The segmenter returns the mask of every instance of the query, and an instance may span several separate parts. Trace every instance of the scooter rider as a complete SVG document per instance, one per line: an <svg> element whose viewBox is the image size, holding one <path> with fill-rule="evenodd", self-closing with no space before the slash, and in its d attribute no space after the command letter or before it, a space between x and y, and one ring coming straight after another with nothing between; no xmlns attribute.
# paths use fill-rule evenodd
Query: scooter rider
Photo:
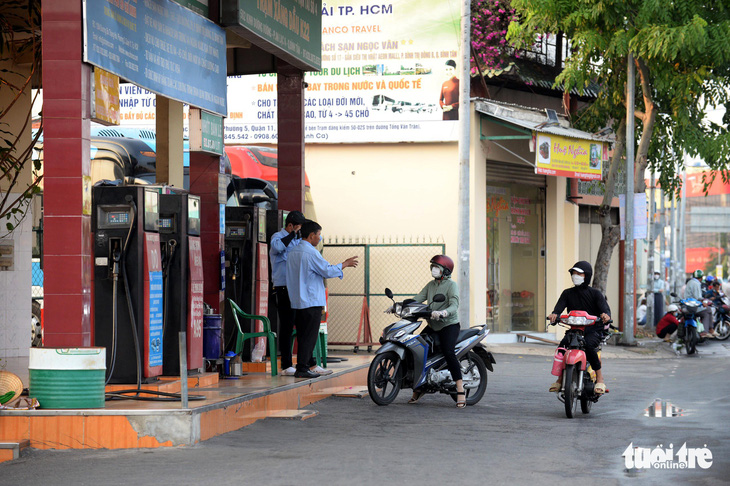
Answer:
<svg viewBox="0 0 730 486"><path fill-rule="evenodd" d="M569 270L574 287L565 289L562 293L552 312L548 317L552 325L565 308L569 312L575 310L581 310L598 317L604 322L610 321L610 308L605 297L599 290L589 286L593 273L590 263L583 261L579 261ZM598 350L604 330L604 323L599 323L594 325L586 327L584 333L586 358L596 374L596 384L594 388L596 394L603 394L606 390L600 359L598 355ZM562 377L558 377L557 381L550 386L549 391L556 392L560 390ZM566 347L569 343L564 338L559 347Z"/></svg>
<svg viewBox="0 0 730 486"><path fill-rule="evenodd" d="M456 384L457 394L457 408L465 408L466 402L460 365L455 353L455 349L460 329L458 317L459 297L458 285L450 277L454 267L453 259L445 255L436 255L430 261L431 274L433 278L413 299L418 302L428 301L432 308L431 318L427 320L428 326L421 334L436 334L439 339L441 352L444 356L451 375ZM409 403L415 403L423 396L424 392L415 389ZM443 294L446 298L445 302L433 302L433 297L438 294ZM385 312L393 312L393 305Z"/></svg>
<svg viewBox="0 0 730 486"><path fill-rule="evenodd" d="M712 310L708 307L711 303L707 302L703 302L703 295L702 296L701 282L704 272L700 269L698 269L693 272L693 278L687 282L685 292L685 298L691 298L702 302L704 307L696 314L701 320L708 337L715 338L719 335L714 330L714 326L712 316Z"/></svg>

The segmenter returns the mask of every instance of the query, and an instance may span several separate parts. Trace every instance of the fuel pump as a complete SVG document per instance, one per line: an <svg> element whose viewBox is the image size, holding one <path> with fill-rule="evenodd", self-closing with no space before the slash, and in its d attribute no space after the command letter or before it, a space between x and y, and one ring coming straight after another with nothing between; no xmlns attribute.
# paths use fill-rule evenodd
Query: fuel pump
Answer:
<svg viewBox="0 0 730 486"><path fill-rule="evenodd" d="M164 295L163 303L163 371L165 375L176 376L181 374L178 338L179 331L186 331L186 349L188 374L203 368L203 275L200 233L200 197L185 193L170 193L160 195L159 227L162 255L162 268Z"/></svg>
<svg viewBox="0 0 730 486"><path fill-rule="evenodd" d="M247 207L226 207L225 249L226 263L226 297L237 303L242 310L250 314L268 315L268 273L266 235L266 208L249 206ZM232 343L235 330L234 320L230 308L226 305L226 314L225 343ZM242 330L246 332L253 332L252 328ZM250 321L241 325L251 325ZM264 298L266 305L261 305ZM243 355L247 355L247 348Z"/></svg>
<svg viewBox="0 0 730 486"><path fill-rule="evenodd" d="M95 345L107 347L107 383L129 383L150 381L162 373L163 344L162 339L163 289L158 221L159 195L157 189L141 186L95 186L92 191L92 230L94 234L94 311Z"/></svg>

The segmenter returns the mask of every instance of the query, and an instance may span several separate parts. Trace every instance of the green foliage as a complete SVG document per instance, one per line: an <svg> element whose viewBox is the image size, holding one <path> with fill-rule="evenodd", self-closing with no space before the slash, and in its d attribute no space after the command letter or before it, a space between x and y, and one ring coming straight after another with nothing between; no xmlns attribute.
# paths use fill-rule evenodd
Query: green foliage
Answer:
<svg viewBox="0 0 730 486"><path fill-rule="evenodd" d="M702 157L712 170L727 171L730 158L730 135L725 122L721 125L706 121L706 115L714 106L730 105L730 11L725 1L676 0L669 2L664 0L511 0L520 20L509 25L508 39L518 47L532 44L537 34L564 32L570 43L572 52L556 82L567 90L575 88L581 91L592 82L598 84L602 89L596 101L578 114L576 125L589 131L611 126L615 129L619 121L626 116L625 90L627 57L629 52L646 67L645 94L637 71L636 111L647 113L651 106L657 109L657 115L654 124L646 135L650 139L644 159L659 175L659 183L670 192L678 189L685 155ZM640 140L647 120L637 116L636 140ZM641 161L642 154L637 152L637 161ZM722 172L723 178L728 177L728 172Z"/></svg>

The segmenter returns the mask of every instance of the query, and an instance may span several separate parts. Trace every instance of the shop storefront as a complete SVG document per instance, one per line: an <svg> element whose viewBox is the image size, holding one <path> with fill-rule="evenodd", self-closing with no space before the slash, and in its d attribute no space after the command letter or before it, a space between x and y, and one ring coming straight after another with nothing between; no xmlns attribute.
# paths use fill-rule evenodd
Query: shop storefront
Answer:
<svg viewBox="0 0 730 486"><path fill-rule="evenodd" d="M487 161L488 184L486 189L487 197L486 219L487 261L487 322L495 332L528 331L544 331L544 325L539 318L542 314L540 303L544 296L544 278L535 278L545 274L545 177L532 174L529 168L492 163Z"/></svg>
<svg viewBox="0 0 730 486"><path fill-rule="evenodd" d="M474 154L476 160L482 160L486 170L484 182L483 214L476 210L475 217L480 218L486 243L483 247L485 270L483 283L486 294L486 321L494 333L502 334L509 343L508 333L542 333L547 331L545 317L550 311L563 289L571 285L567 270L581 255L578 205L570 198L568 179L599 180L602 166L607 160L607 140L572 128L566 118L556 114L556 101L546 97L538 101L555 108L536 108L489 100L478 100L475 104L479 142Z"/></svg>

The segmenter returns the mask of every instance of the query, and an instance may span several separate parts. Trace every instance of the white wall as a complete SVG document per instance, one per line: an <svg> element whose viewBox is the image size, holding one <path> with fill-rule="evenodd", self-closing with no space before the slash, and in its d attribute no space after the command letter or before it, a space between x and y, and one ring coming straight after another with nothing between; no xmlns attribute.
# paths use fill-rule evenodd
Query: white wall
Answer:
<svg viewBox="0 0 730 486"><path fill-rule="evenodd" d="M15 357L28 357L31 338L31 285L32 219L29 214L10 236L2 239L14 241L14 267L12 271L0 271L0 359Z"/></svg>
<svg viewBox="0 0 730 486"><path fill-rule="evenodd" d="M13 241L14 251L14 264L12 270L0 270L0 358L28 356L31 337L30 327L31 309L31 288L32 218L29 213L11 235L2 239ZM13 135L24 125L31 109L30 88L15 103L12 108L3 117L2 122L8 124ZM29 74L29 66L19 66L6 61L0 63L0 68L7 68L9 72L4 73L9 82L22 85L23 77L14 73ZM12 191L22 193L31 182L31 164L27 164ZM12 89L6 88L0 91L0 111L4 111L15 98L16 92ZM21 136L14 152L21 154L31 143L30 123ZM6 194L7 186L4 181L0 186L0 198ZM5 225L7 221L3 218L1 234L6 234ZM11 193L7 200L13 201L19 195Z"/></svg>
<svg viewBox="0 0 730 486"><path fill-rule="evenodd" d="M597 224L580 224L580 235L579 239L580 243L579 259L589 261L593 267L601 240L601 227ZM617 321L618 319L620 292L619 285L619 272L620 266L618 244L614 249L613 253L611 257L606 293L607 300L612 312L612 318Z"/></svg>
<svg viewBox="0 0 730 486"><path fill-rule="evenodd" d="M385 236L414 237L441 238L446 244L446 251L455 259L456 245L458 190L458 152L456 143L404 144L307 145L305 154L306 168L319 222L323 228L322 232L326 239L337 237Z"/></svg>

